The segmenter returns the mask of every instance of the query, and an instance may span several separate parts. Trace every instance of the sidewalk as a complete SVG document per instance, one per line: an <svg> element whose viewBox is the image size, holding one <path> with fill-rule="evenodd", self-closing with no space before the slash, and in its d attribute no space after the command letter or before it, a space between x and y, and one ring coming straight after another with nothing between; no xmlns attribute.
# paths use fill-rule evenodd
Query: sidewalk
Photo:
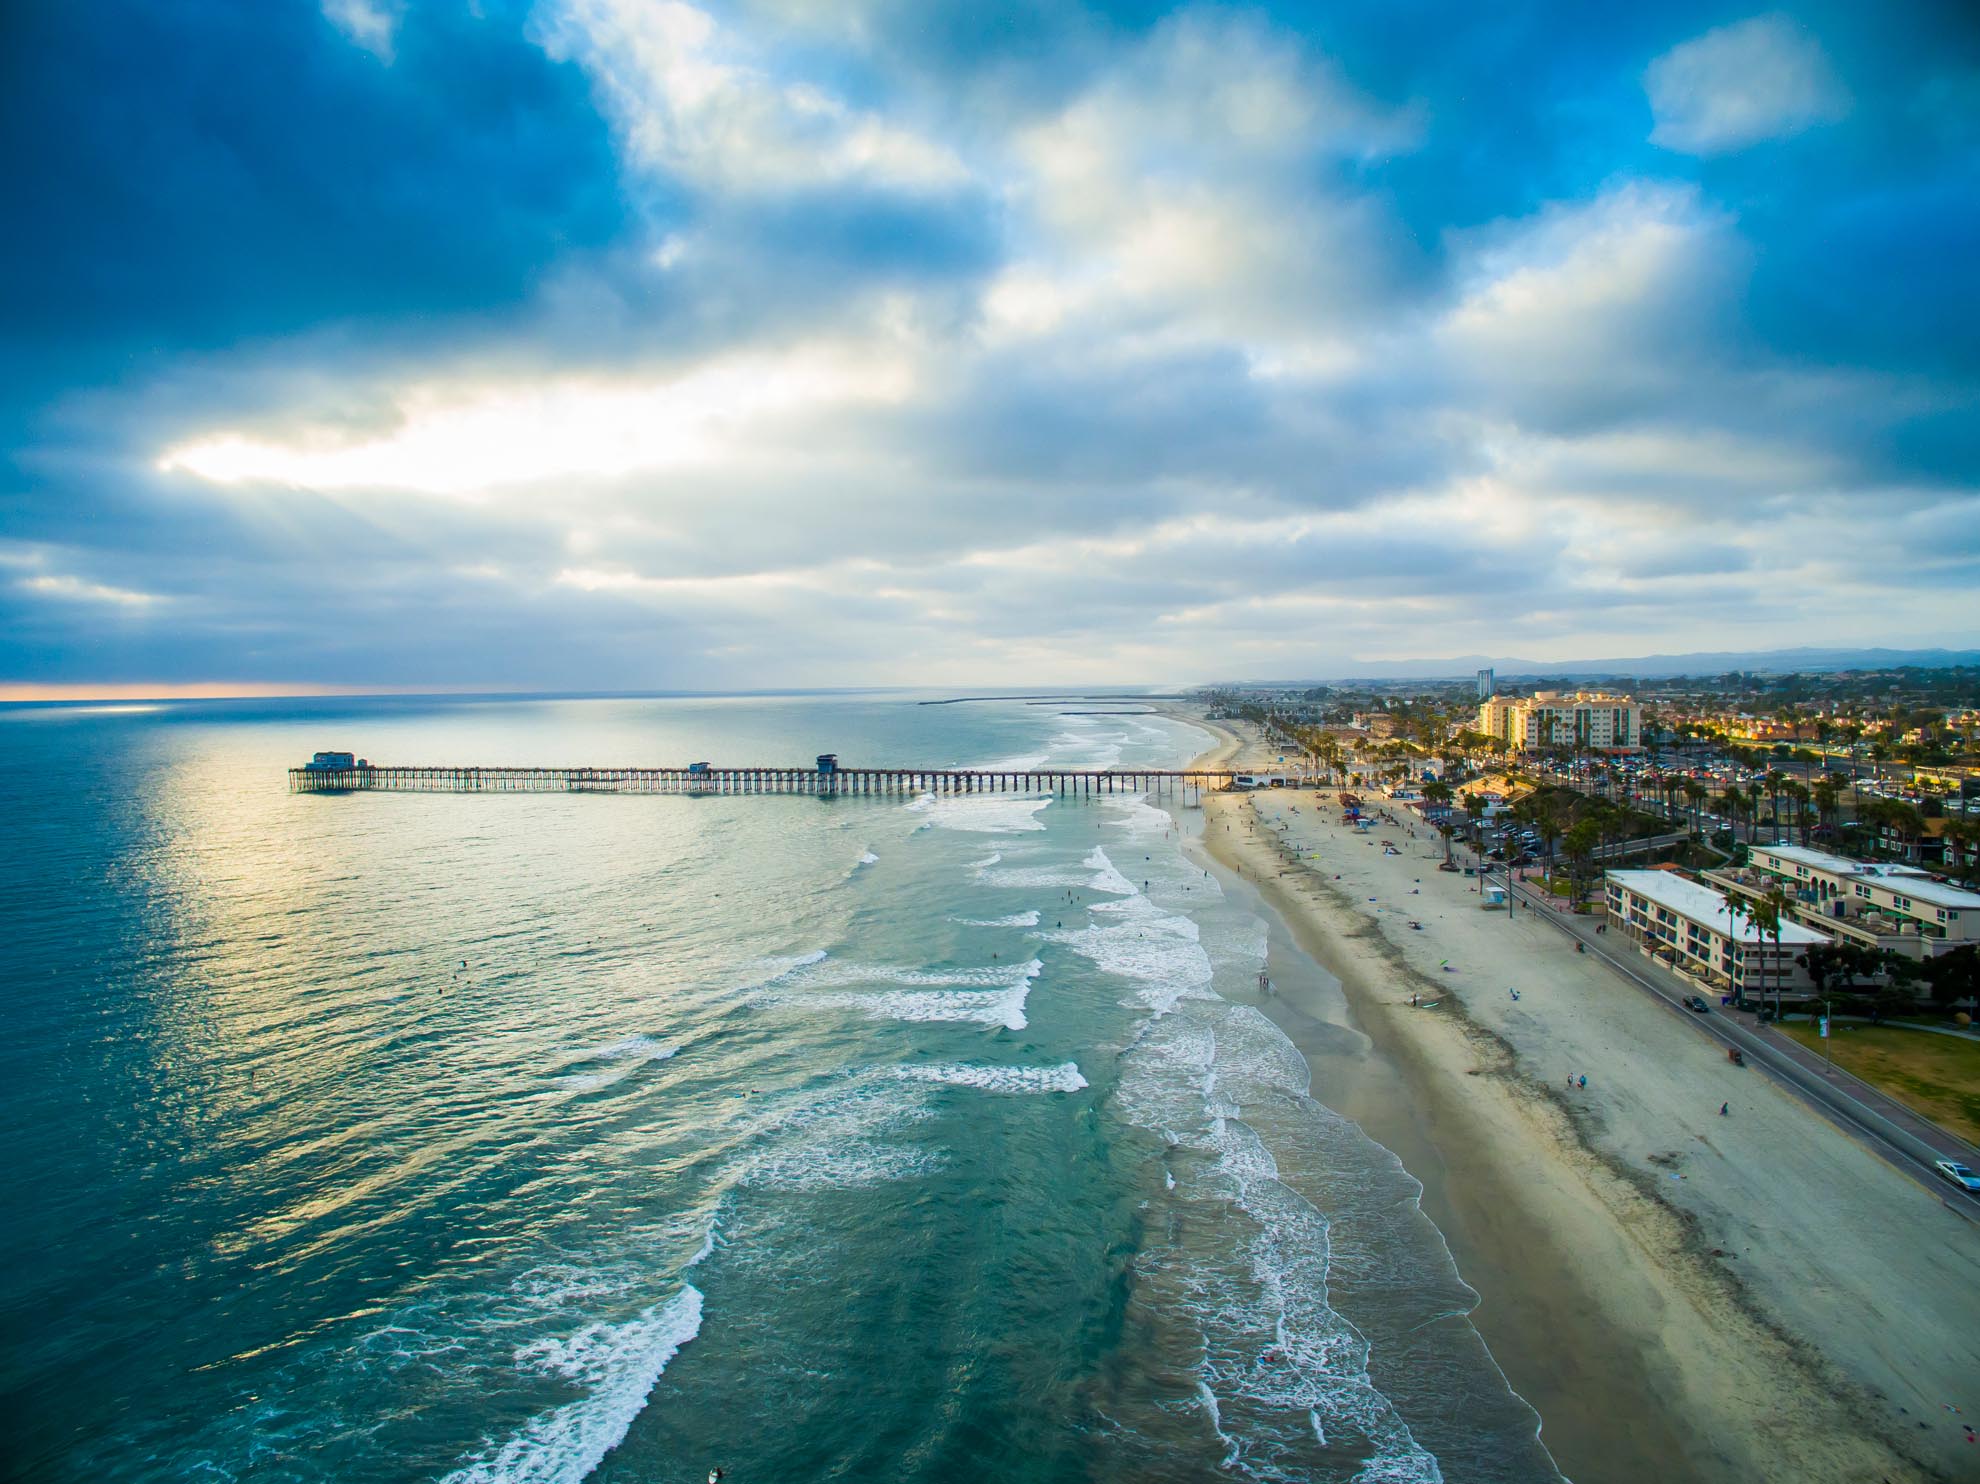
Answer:
<svg viewBox="0 0 1980 1484"><path fill-rule="evenodd" d="M1606 917L1572 915L1521 884L1516 887L1518 905L1579 942L1639 988L1664 1001L1671 1012L1696 1023L1701 1031L1747 1055L1749 1067L1761 1070L1808 1101L1832 1121L1869 1140L1891 1159L1937 1189L1949 1207L1980 1220L1980 1200L1948 1186L1931 1167L1935 1160L1949 1158L1980 1168L1980 1150L1840 1068L1825 1066L1823 1058L1789 1038L1762 1027L1753 1014L1716 1005L1705 1016L1683 1008L1682 999L1702 991L1696 983L1640 951L1631 939L1595 931ZM1716 989L1705 995L1716 1002Z"/></svg>

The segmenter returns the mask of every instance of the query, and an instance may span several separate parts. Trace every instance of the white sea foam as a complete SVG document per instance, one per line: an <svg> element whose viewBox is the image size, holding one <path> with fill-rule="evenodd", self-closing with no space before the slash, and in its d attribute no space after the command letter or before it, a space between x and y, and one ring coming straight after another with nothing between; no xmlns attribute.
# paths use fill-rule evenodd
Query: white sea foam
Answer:
<svg viewBox="0 0 1980 1484"><path fill-rule="evenodd" d="M821 962L829 956L826 950L819 949L802 954L765 957L756 961L743 971L743 977L736 987L746 990L755 990L776 982L793 972Z"/></svg>
<svg viewBox="0 0 1980 1484"><path fill-rule="evenodd" d="M569 1058L560 1067L556 1080L560 1087L575 1091L593 1091L610 1085L635 1072L640 1065L673 1057L680 1049L679 1043L664 1042L647 1035L635 1034Z"/></svg>
<svg viewBox="0 0 1980 1484"><path fill-rule="evenodd" d="M908 1065L895 1068L895 1073L903 1079L975 1088L994 1093L1017 1094L1075 1092L1089 1085L1074 1062L1067 1062L1056 1066L988 1066L969 1064Z"/></svg>
<svg viewBox="0 0 1980 1484"><path fill-rule="evenodd" d="M1035 959L1006 969L959 971L947 974L852 965L841 966L846 977L825 982L895 984L898 988L874 990L842 990L812 987L789 988L774 995L771 1001L779 1005L854 1010L874 1018L916 1022L955 1022L1002 1026L1014 1030L1026 1027L1025 1007L1032 981L1042 969L1042 963Z"/></svg>
<svg viewBox="0 0 1980 1484"><path fill-rule="evenodd" d="M1014 927L1036 927L1040 920L1040 913L1034 909L1028 911L995 918L976 918L958 917L950 919L960 925L991 928Z"/></svg>
<svg viewBox="0 0 1980 1484"><path fill-rule="evenodd" d="M1084 865L1095 874L1084 883L1089 889L1119 895L1134 895L1138 890L1131 881L1120 873L1102 847L1096 846L1085 859Z"/></svg>
<svg viewBox="0 0 1980 1484"><path fill-rule="evenodd" d="M972 765L976 770L986 772L1005 772L1024 773L1040 769L1045 765L1048 754L1040 752L1006 757Z"/></svg>
<svg viewBox="0 0 1980 1484"><path fill-rule="evenodd" d="M925 793L903 807L924 815L923 826L970 833L991 834L1011 834L1043 831L1047 826L1036 816L1053 803L1050 797L1015 797L992 795L973 795L937 796Z"/></svg>
<svg viewBox="0 0 1980 1484"><path fill-rule="evenodd" d="M1294 1446L1279 1429L1292 1416L1319 1438L1329 1431L1360 1433L1375 1449L1355 1478L1392 1484L1433 1484L1441 1470L1368 1375L1368 1343L1329 1304L1330 1229L1322 1212L1280 1180L1277 1161L1244 1114L1254 1101L1275 1108L1306 1091L1307 1068L1295 1049L1261 1012L1210 997L1151 1023L1124 1058L1114 1104L1127 1119L1208 1160L1188 1166L1193 1177L1175 1199L1213 1203L1233 1213L1231 1235L1240 1245L1220 1260L1199 1253L1171 1291L1204 1342L1196 1373L1217 1428L1249 1471L1276 1472L1279 1449ZM1164 1187L1176 1192L1173 1175L1165 1170Z"/></svg>
<svg viewBox="0 0 1980 1484"><path fill-rule="evenodd" d="M944 1167L941 1153L898 1141L900 1133L931 1116L924 1090L902 1086L900 1079L869 1071L825 1090L805 1095L764 1130L765 1145L745 1157L736 1172L739 1182L752 1187L791 1190L860 1188L921 1175Z"/></svg>
<svg viewBox="0 0 1980 1484"><path fill-rule="evenodd" d="M1170 1012L1182 999L1212 997L1213 968L1198 939L1196 921L1181 913L1167 913L1139 893L1112 901L1097 903L1090 909L1093 919L1083 928L1045 930L1035 936L1066 946L1105 972L1132 981L1138 1001L1161 1015Z"/></svg>
<svg viewBox="0 0 1980 1484"><path fill-rule="evenodd" d="M447 1475L444 1484L578 1484L622 1441L672 1357L700 1331L703 1303L700 1291L686 1284L669 1302L648 1308L633 1319L616 1324L592 1323L565 1339L535 1341L516 1350L516 1365L558 1376L589 1388L587 1396L536 1416L500 1446Z"/></svg>
<svg viewBox="0 0 1980 1484"><path fill-rule="evenodd" d="M878 855L869 850L862 853L857 864L863 866L877 863L879 859Z"/></svg>
<svg viewBox="0 0 1980 1484"><path fill-rule="evenodd" d="M1015 867L992 868L987 864L980 863L976 870L977 879L990 887L1030 890L1084 887L1089 884L1089 877L1075 868L1065 866Z"/></svg>

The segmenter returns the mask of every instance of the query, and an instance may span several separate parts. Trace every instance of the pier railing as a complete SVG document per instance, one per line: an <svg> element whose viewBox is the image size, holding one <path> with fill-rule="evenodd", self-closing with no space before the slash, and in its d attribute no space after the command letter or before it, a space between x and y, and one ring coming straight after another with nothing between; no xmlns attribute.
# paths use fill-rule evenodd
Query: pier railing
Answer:
<svg viewBox="0 0 1980 1484"><path fill-rule="evenodd" d="M843 768L831 770L760 766L715 768L404 766L377 765L341 769L294 767L288 773L291 792L557 793L866 796L1029 794L1066 797L1118 794L1177 794L1229 788L1236 774L1221 770L1079 769L980 770L935 768Z"/></svg>

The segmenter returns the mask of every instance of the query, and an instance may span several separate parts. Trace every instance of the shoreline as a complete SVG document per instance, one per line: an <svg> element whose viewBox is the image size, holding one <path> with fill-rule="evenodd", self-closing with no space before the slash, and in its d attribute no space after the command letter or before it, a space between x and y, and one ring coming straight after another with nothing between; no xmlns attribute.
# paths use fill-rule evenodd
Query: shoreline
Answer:
<svg viewBox="0 0 1980 1484"><path fill-rule="evenodd" d="M1777 1190L1746 1189L1704 1166L1705 1150L1619 1151L1641 1132L1621 1128L1650 1111L1610 1068L1646 1029L1689 1054L1684 1025L1657 1025L1652 1008L1600 981L1614 973L1542 941L1463 900L1463 878L1440 875L1406 824L1380 831L1407 848L1392 858L1318 815L1312 790L1205 796L1202 841L1211 864L1260 908L1275 947L1309 961L1274 966L1285 987L1262 1005L1307 1057L1316 1096L1394 1152L1424 1187L1421 1203L1479 1301L1470 1317L1512 1387L1542 1415L1542 1441L1568 1477L1595 1484L1657 1476L1706 1480L1923 1480L1958 1476L1958 1429L1898 1400L1897 1381L1844 1341L1851 1316L1781 1301L1787 1280L1752 1285L1729 1225L1744 1206L1749 1228L1778 1241L1782 1212L1765 1209ZM1522 978L1544 973L1584 1002L1548 1011L1575 1022L1572 1036L1530 1031L1524 1009L1473 1014L1481 974ZM1871 1159L1782 1093L1744 1083L1738 1095L1771 1125L1805 1123L1793 1136L1832 1141L1820 1154ZM1949 1405L1980 1404L1954 1381L1968 1358L1956 1336L1933 1335L1948 1352L1917 1363L1914 1391L1942 1390ZM1532 1069L1537 1047L1551 1060L1555 1042L1603 1078L1603 1088L1569 1093ZM1168 713L1219 738L1192 766L1237 760L1256 740L1179 708ZM1420 931L1384 934L1385 901L1422 894ZM1934 1250L1904 1268L1911 1313L1930 1303ZM1449 977L1435 977L1439 960L1479 954L1507 960ZM1690 1209L1667 1192L1707 1190L1732 1210ZM1338 985L1338 996L1302 987L1316 973ZM1264 820L1259 804L1294 810L1297 820ZM1979 1274L1969 1249L1950 1268ZM1316 849L1343 879L1307 863ZM1673 1079L1718 1076L1683 1067ZM1710 1125L1693 1138L1712 1151ZM1438 1008L1412 1007L1412 991Z"/></svg>

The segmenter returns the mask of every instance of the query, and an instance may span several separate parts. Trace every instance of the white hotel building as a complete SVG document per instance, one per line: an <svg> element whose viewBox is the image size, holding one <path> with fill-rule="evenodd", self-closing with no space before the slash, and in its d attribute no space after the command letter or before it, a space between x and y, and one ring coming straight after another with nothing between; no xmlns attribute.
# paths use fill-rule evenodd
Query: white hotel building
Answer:
<svg viewBox="0 0 1980 1484"><path fill-rule="evenodd" d="M1777 992L1791 996L1811 993L1814 983L1796 959L1811 946L1830 942L1829 937L1783 915L1778 946L1772 933L1764 934L1742 914L1735 930L1726 895L1674 872L1651 870L1612 870L1606 873L1609 920L1650 952L1722 993L1730 987L1742 998Z"/></svg>
<svg viewBox="0 0 1980 1484"><path fill-rule="evenodd" d="M1502 740L1520 751L1555 746L1612 751L1637 750L1641 744L1641 706L1631 698L1600 692L1578 692L1569 697L1555 691L1541 691L1528 698L1489 698L1478 707L1478 730Z"/></svg>

